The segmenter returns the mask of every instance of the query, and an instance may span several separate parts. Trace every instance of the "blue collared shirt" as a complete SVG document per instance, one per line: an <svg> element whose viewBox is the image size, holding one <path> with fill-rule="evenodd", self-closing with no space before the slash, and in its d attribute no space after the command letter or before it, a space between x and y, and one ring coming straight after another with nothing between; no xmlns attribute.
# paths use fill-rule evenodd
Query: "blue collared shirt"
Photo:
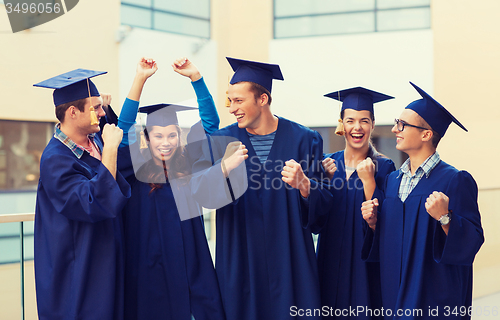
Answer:
<svg viewBox="0 0 500 320"><path fill-rule="evenodd" d="M431 172L436 166L440 161L440 155L436 152L430 156L418 167L413 176L411 175L410 164L410 159L406 160L401 167L399 173L398 178L402 176L401 182L398 195L402 202L404 202L408 196L416 186L423 177L425 173L426 178L428 178Z"/></svg>
<svg viewBox="0 0 500 320"><path fill-rule="evenodd" d="M75 155L79 160L83 154L86 150L81 146L80 146L73 141L65 134L61 131L60 127L60 123L58 123L57 125L56 123L54 137L59 140L71 150ZM95 133L88 135L89 139L93 142L95 134Z"/></svg>

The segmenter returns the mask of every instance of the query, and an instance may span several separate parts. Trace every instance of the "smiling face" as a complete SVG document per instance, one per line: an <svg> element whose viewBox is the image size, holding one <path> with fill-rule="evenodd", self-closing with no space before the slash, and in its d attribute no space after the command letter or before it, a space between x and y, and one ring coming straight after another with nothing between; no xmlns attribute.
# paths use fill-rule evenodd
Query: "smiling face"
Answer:
<svg viewBox="0 0 500 320"><path fill-rule="evenodd" d="M411 155L416 154L423 148L425 143L429 141L429 130L425 130L409 126L405 126L403 131L399 131L397 128L397 125L394 125L391 131L396 134L397 149L406 153L411 156ZM401 114L399 119L403 122L409 124L418 126L427 127L428 125L424 125L421 117L414 111L410 109L405 109Z"/></svg>
<svg viewBox="0 0 500 320"><path fill-rule="evenodd" d="M370 111L365 110L359 111L351 109L345 109L344 112L343 123L345 132L345 136L346 142L348 146L354 149L363 149L368 147L371 135L374 128L374 123Z"/></svg>
<svg viewBox="0 0 500 320"><path fill-rule="evenodd" d="M149 148L156 164L161 166L163 161L168 164L172 158L180 142L180 138L179 127L175 125L169 125L165 127L157 126L153 126L148 128L149 143Z"/></svg>
<svg viewBox="0 0 500 320"><path fill-rule="evenodd" d="M235 116L238 123L238 128L258 129L261 124L262 108L267 104L267 95L264 94L256 99L254 92L250 90L251 86L250 82L240 82L229 86L228 97L230 103L229 112Z"/></svg>

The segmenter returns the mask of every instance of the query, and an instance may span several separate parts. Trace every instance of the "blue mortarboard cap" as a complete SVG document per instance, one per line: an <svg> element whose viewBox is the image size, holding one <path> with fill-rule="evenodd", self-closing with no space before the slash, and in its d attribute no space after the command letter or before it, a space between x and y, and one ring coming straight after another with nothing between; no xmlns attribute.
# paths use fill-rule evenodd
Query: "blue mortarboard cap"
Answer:
<svg viewBox="0 0 500 320"><path fill-rule="evenodd" d="M163 103L143 107L139 108L139 112L147 114L146 126L160 126L164 127L170 125L178 125L177 112L183 111L196 110L199 108L195 107L185 106L173 104L167 104Z"/></svg>
<svg viewBox="0 0 500 320"><path fill-rule="evenodd" d="M33 86L54 89L53 96L55 106L85 98L91 96L98 97L100 95L94 83L90 79L90 78L107 73L107 72L96 71L84 69L75 69L75 70L59 75L36 84ZM87 79L89 80L87 85Z"/></svg>
<svg viewBox="0 0 500 320"><path fill-rule="evenodd" d="M226 57L233 70L235 72L230 82L232 84L234 84L243 81L247 81L256 83L262 86L271 92L273 79L284 80L283 76L280 69L279 65L263 63L257 62Z"/></svg>
<svg viewBox="0 0 500 320"><path fill-rule="evenodd" d="M460 127L464 130L468 131L457 119L438 102L428 94L420 88L411 82L410 83L417 91L421 95L423 99L421 99L414 101L407 106L406 109L410 109L414 111L422 117L431 127L435 131L442 137L443 137L447 129L452 122L456 123Z"/></svg>
<svg viewBox="0 0 500 320"><path fill-rule="evenodd" d="M359 111L365 110L370 111L373 115L374 111L373 108L373 104L379 102L395 98L390 96L374 91L361 87L355 87L330 93L323 95L326 97L332 98L343 102L342 106L342 110L349 109L353 109Z"/></svg>

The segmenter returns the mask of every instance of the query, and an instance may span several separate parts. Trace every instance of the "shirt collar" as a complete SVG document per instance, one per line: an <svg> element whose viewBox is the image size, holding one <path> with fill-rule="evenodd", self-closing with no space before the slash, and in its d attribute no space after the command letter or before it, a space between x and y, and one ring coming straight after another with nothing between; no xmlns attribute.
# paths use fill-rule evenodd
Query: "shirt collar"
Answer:
<svg viewBox="0 0 500 320"><path fill-rule="evenodd" d="M422 171L426 174L427 179L434 168L435 168L440 161L440 157L437 151L430 156L419 166L415 172L416 175L418 171ZM410 165L410 159L408 158L401 166L400 171L397 178L398 178L403 174L411 176Z"/></svg>
<svg viewBox="0 0 500 320"><path fill-rule="evenodd" d="M71 150L79 160L82 156L85 150L82 146L80 146L70 139L65 133L61 131L60 127L61 123L57 123L55 126L55 130L54 137L60 141ZM89 139L93 142L95 135L95 133L93 133L88 135Z"/></svg>

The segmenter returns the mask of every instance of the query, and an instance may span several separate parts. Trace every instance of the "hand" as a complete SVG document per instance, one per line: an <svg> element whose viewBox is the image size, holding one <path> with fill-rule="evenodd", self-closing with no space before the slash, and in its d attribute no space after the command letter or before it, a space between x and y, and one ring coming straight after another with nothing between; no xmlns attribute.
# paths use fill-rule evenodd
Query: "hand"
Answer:
<svg viewBox="0 0 500 320"><path fill-rule="evenodd" d="M363 219L367 222L369 227L373 230L375 230L377 219L377 208L379 205L378 199L374 198L373 200L368 200L362 203L361 212L363 216Z"/></svg>
<svg viewBox="0 0 500 320"><path fill-rule="evenodd" d="M326 172L327 176L329 180L332 180L335 172L336 172L337 168L335 162L335 160L331 158L327 158L322 161L322 165Z"/></svg>
<svg viewBox="0 0 500 320"><path fill-rule="evenodd" d="M139 62L137 66L136 73L137 76L141 77L145 80L152 76L158 69L158 67L156 61L152 59L143 57Z"/></svg>
<svg viewBox="0 0 500 320"><path fill-rule="evenodd" d="M190 60L185 57L181 58L179 58L174 61L172 65L174 71L184 76L189 77L192 82L199 80L201 78L201 74L197 68Z"/></svg>
<svg viewBox="0 0 500 320"><path fill-rule="evenodd" d="M111 94L109 94L101 93L101 96L103 100L103 102L102 106L105 107L109 106L111 102Z"/></svg>
<svg viewBox="0 0 500 320"><path fill-rule="evenodd" d="M439 220L442 216L448 213L449 198L445 194L441 192L434 191L426 200L425 207L427 211L435 220Z"/></svg>
<svg viewBox="0 0 500 320"><path fill-rule="evenodd" d="M285 162L285 165L282 172L281 171L282 176L282 180L288 184L292 187L299 190L302 196L306 198L310 195L310 181L308 177L304 173L300 164L295 161L296 160L291 159L291 160Z"/></svg>
<svg viewBox="0 0 500 320"><path fill-rule="evenodd" d="M375 165L370 157L367 157L366 159L362 161L357 165L356 169L358 176L363 183L364 185L365 183L370 181L374 181L374 179Z"/></svg>
<svg viewBox="0 0 500 320"><path fill-rule="evenodd" d="M226 148L225 154L221 162L222 170L225 177L228 177L229 173L236 168L245 160L248 158L248 151L242 143L238 141L235 141L228 144Z"/></svg>
<svg viewBox="0 0 500 320"><path fill-rule="evenodd" d="M121 129L117 127L113 124L106 124L103 129L102 137L105 147L116 149L117 149L121 141L122 141L123 133L122 129Z"/></svg>

